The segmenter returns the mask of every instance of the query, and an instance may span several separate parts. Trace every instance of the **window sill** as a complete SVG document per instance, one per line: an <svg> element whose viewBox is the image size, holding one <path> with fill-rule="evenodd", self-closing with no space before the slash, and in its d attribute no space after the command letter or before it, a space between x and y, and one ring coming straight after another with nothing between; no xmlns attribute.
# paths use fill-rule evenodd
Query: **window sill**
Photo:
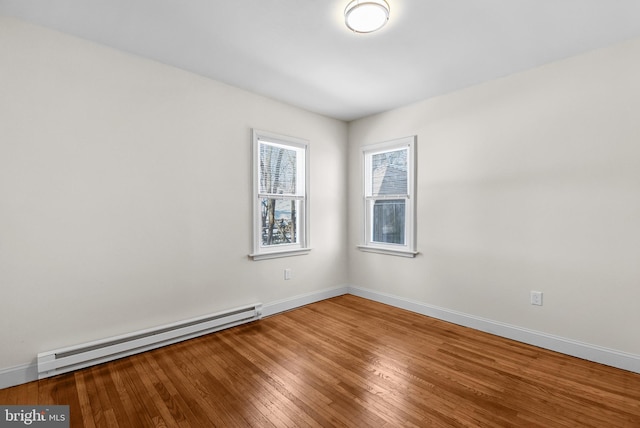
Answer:
<svg viewBox="0 0 640 428"><path fill-rule="evenodd" d="M299 249L278 251L262 253L253 254L249 254L249 257L255 261L262 260L270 259L287 257L305 255L309 254L311 250L310 248L305 248L303 249Z"/></svg>
<svg viewBox="0 0 640 428"><path fill-rule="evenodd" d="M383 254L410 258L414 258L419 253L416 251L414 251L403 249L384 248L360 245L356 247L362 251Z"/></svg>

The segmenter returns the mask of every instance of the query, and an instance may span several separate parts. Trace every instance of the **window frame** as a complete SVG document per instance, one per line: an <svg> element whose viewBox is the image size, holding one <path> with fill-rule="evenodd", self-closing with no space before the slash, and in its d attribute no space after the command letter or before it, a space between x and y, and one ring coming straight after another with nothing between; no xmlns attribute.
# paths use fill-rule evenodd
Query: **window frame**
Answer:
<svg viewBox="0 0 640 428"><path fill-rule="evenodd" d="M362 177L363 181L362 192L363 223L361 239L361 244L357 247L363 251L406 257L415 257L418 253L416 249L416 198L415 194L416 182L416 135L374 144L362 146ZM374 155L395 151L407 149L407 194L373 196L372 183L372 159ZM375 201L390 201L392 200L401 200L405 202L404 244L398 243L387 243L374 241L373 221Z"/></svg>
<svg viewBox="0 0 640 428"><path fill-rule="evenodd" d="M293 256L309 254L310 250L309 244L309 142L304 139L282 135L271 132L256 129L252 129L252 213L253 226L252 230L253 252L248 256L254 260L259 260ZM303 154L302 159L297 159L296 168L296 183L302 182L302 186L296 186L295 195L274 195L267 193L260 193L260 147L262 143L286 148ZM269 195L277 197L269 199L290 200L300 201L296 219L298 243L290 244L281 244L269 246L262 245L262 212L261 200ZM301 166L303 171L298 171Z"/></svg>

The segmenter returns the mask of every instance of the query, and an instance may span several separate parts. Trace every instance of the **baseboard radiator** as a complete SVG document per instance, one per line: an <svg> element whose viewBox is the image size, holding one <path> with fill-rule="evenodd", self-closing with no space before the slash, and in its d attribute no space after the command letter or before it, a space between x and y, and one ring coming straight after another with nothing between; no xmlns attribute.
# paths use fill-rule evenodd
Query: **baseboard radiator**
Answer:
<svg viewBox="0 0 640 428"><path fill-rule="evenodd" d="M262 304L258 303L230 310L140 331L74 346L41 353L37 355L38 378L41 379L102 363L186 340L245 323L260 319L262 315Z"/></svg>

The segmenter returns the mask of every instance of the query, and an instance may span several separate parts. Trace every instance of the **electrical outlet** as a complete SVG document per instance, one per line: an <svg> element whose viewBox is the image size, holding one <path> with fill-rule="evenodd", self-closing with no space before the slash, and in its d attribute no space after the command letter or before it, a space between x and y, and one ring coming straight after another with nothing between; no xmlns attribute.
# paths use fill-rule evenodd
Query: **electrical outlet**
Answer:
<svg viewBox="0 0 640 428"><path fill-rule="evenodd" d="M289 268L288 268L284 270L284 279L286 280L290 280L292 277L292 270Z"/></svg>
<svg viewBox="0 0 640 428"><path fill-rule="evenodd" d="M530 301L532 305L536 305L541 306L543 305L543 293L539 291L531 291L530 296Z"/></svg>

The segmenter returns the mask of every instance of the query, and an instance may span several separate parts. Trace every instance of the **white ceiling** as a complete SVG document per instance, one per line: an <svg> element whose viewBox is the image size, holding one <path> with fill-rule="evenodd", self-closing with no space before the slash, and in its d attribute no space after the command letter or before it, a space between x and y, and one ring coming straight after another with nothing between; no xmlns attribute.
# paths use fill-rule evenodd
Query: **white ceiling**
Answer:
<svg viewBox="0 0 640 428"><path fill-rule="evenodd" d="M391 7L390 21L381 31L371 34L355 34L345 28L342 14L347 0L0 0L0 14L13 16L187 70L322 114L344 120L351 120L534 67L640 35L640 0L388 0Z"/></svg>

